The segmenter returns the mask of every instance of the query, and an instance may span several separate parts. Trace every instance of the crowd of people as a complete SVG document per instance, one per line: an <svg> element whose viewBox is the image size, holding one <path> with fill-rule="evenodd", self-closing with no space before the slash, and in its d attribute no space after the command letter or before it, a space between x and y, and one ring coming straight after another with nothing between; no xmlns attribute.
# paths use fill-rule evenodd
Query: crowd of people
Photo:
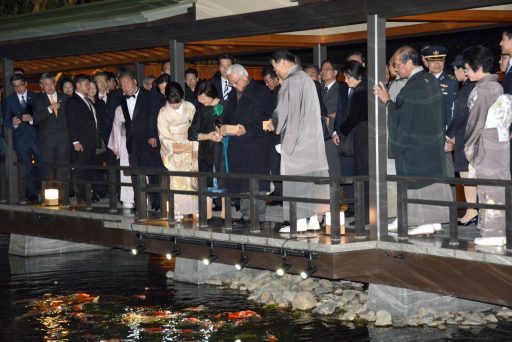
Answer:
<svg viewBox="0 0 512 342"><path fill-rule="evenodd" d="M368 93L373 92L385 104L388 126L388 173L402 176L510 179L511 163L509 126L512 120L512 76L510 57L512 53L512 29L508 28L502 33L500 67L505 76L501 85L493 73L494 57L488 48L480 45L465 49L452 60L453 73L444 67L448 52L444 46L428 45L419 51L410 46L402 46L392 54L387 67L387 79L375 85L367 84L364 54L357 52L348 55L341 67L332 60L324 60L319 67L312 65L302 66L298 58L286 49L275 52L262 74L264 83L254 80L243 65L237 64L232 56L224 54L217 58L218 71L210 80L199 80L197 69L185 69L185 87L170 80L170 61L163 63L161 76L147 76L139 85L133 72L123 69L116 75L109 72L98 72L91 77L80 73L72 79L60 79L58 92L55 76L45 72L40 78L41 94L30 92L22 72L16 71L10 79L14 92L6 98L2 106L4 126L13 130L14 148L19 160L26 163L27 199L35 204L39 199L36 172L47 182L69 180L69 169L47 167L56 164L91 165L113 165L160 168L176 171L198 171L215 173L208 183L209 192L249 193L248 180L224 177L226 173L319 176L329 177L368 175ZM259 181L258 189L260 193L299 197L328 198L328 186L311 183ZM483 237L501 237L505 236L504 211L468 209L459 224L466 225L478 223ZM409 205L409 221L410 226L448 222L448 207ZM410 182L408 186L409 198L454 200L454 192L448 184ZM321 215L329 210L326 205L297 203L298 231L320 230ZM484 186L464 186L467 202L504 203L504 188ZM197 197L189 195L175 195L175 209L182 214L197 214ZM174 176L169 179L173 190L197 190L197 178ZM207 198L207 217L213 221L213 207L222 208L221 219L232 204L213 198ZM93 181L103 179L100 171L74 168L74 178ZM130 186L122 186L120 199L126 208L134 208L136 194ZM242 197L240 204L241 218L234 223L246 227L250 222L249 200ZM389 217L396 217L396 189L388 183ZM80 204L85 202L85 187L80 181L72 188ZM288 203L283 203L284 224L280 232L290 232ZM151 209L160 210L160 196L153 192L150 196ZM257 201L258 219L264 222L266 201ZM354 196L353 185L344 185L343 196L351 202ZM106 194L106 187L94 186L93 201ZM134 183L138 180L121 171L120 180L124 183ZM368 184L366 184L365 219L368 223ZM159 176L148 176L148 184L159 184ZM345 215L353 215L353 205L348 205ZM338 82L338 72L342 72L344 81ZM388 228L396 230L396 220Z"/></svg>

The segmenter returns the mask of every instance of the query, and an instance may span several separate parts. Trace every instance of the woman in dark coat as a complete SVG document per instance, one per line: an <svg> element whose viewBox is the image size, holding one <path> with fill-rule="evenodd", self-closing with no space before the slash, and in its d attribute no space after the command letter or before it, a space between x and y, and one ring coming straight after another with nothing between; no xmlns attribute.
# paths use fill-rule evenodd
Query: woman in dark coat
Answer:
<svg viewBox="0 0 512 342"><path fill-rule="evenodd" d="M225 173L227 164L224 152L223 138L218 129L222 125L226 106L226 102L218 97L217 90L211 81L203 81L197 87L197 98L200 105L194 117L188 132L188 139L191 141L199 141L198 164L198 168L199 172L214 172ZM225 183L223 179L209 179L208 186L220 191ZM207 202L207 218L212 219L212 198L208 197ZM224 198L222 205L221 218L224 218Z"/></svg>
<svg viewBox="0 0 512 342"><path fill-rule="evenodd" d="M447 139L446 143L448 151L453 149L454 157L454 171L459 173L461 178L469 178L468 162L464 152L464 139L466 127L469 115L468 98L476 83L468 79L464 69L462 55L458 55L451 64L454 68L454 73L458 81L463 83L453 103L452 114L452 119L448 127L446 135ZM466 226L473 223L476 223L478 212L475 208L467 208L465 215L460 220L461 225ZM477 197L477 191L476 186L464 186L464 194L467 203L476 203Z"/></svg>
<svg viewBox="0 0 512 342"><path fill-rule="evenodd" d="M363 65L357 61L349 61L346 66L344 73L345 77L345 81L352 90L349 96L347 110L348 115L346 120L340 126L341 142L342 144L352 132L354 154L354 176L367 176L369 171L368 160L368 99L367 82L365 78L365 69ZM369 195L367 182L365 182L365 223L368 222Z"/></svg>
<svg viewBox="0 0 512 342"><path fill-rule="evenodd" d="M353 89L348 99L348 114L347 118L342 124L340 130L343 141L352 132L354 140L354 147L355 175L368 175L368 116L367 83L364 77L365 70L362 64L356 61L351 61L347 63L345 71L345 80L349 87Z"/></svg>

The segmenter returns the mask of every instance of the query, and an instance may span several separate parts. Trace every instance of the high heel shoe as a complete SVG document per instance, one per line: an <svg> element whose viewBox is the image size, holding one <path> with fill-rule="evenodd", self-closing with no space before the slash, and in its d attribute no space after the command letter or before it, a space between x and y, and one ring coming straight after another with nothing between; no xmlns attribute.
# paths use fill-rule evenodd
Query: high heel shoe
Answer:
<svg viewBox="0 0 512 342"><path fill-rule="evenodd" d="M473 224L477 224L478 222L478 215L475 216L471 219L465 222L460 221L460 225L465 227Z"/></svg>

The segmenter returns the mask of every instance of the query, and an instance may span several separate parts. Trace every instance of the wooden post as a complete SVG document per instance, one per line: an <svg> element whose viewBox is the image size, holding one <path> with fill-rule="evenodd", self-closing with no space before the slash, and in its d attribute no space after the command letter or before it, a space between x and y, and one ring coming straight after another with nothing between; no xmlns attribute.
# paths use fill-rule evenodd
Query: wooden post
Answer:
<svg viewBox="0 0 512 342"><path fill-rule="evenodd" d="M367 17L368 37L367 44L368 66L368 115L369 177L369 206L370 240L379 240L388 236L387 187L386 177L387 175L387 134L386 111L385 106L372 91L373 86L380 81L385 81L386 49L386 19L378 15L374 14Z"/></svg>

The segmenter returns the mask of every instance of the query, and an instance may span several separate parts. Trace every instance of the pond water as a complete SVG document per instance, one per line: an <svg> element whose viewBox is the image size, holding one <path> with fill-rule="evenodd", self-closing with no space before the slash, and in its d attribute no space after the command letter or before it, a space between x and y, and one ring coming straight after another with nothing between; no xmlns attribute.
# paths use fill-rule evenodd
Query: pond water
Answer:
<svg viewBox="0 0 512 342"><path fill-rule="evenodd" d="M267 309L247 301L247 295L238 291L208 286L199 286L174 282L166 278L165 274L172 266L163 257L144 255L134 256L123 250L110 250L25 258L8 256L6 246L0 249L0 341L238 341L419 341L452 340L507 341L512 330L512 326L487 327L463 331L455 329L439 332L434 329L413 328L401 329L379 329L363 326L346 326L333 319L328 319L289 310Z"/></svg>

